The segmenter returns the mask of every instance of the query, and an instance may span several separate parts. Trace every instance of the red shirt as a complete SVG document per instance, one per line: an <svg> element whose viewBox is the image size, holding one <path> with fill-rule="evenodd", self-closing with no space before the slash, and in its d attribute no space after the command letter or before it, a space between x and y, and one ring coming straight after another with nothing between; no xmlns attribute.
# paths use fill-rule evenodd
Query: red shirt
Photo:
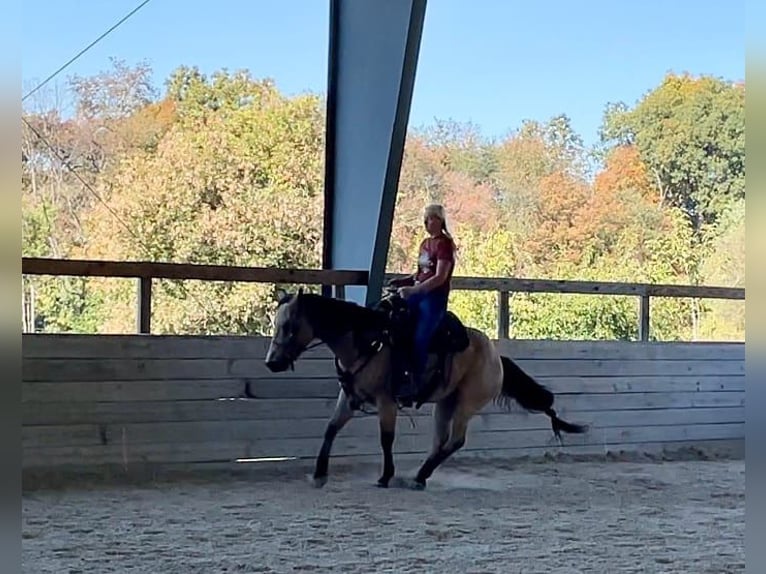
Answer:
<svg viewBox="0 0 766 574"><path fill-rule="evenodd" d="M447 295L450 290L450 282L454 268L455 257L453 244L447 236L443 235L439 235L433 238L427 238L422 241L420 248L420 254L418 260L418 271L416 275L416 282L420 283L428 279L436 274L437 261L442 260L447 261L453 264L448 273L446 281L435 290L438 291L444 291Z"/></svg>

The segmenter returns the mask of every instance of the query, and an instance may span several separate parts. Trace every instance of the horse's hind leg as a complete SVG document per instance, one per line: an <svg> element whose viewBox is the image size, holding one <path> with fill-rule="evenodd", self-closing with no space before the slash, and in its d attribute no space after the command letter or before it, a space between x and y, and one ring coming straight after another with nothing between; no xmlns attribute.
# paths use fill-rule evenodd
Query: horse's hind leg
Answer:
<svg viewBox="0 0 766 574"><path fill-rule="evenodd" d="M339 392L334 412L326 427L324 438L321 448L316 460L316 465L314 475L314 486L321 488L327 481L329 462L329 458L335 436L346 424L353 417L353 410L352 410L345 392L341 389Z"/></svg>
<svg viewBox="0 0 766 574"><path fill-rule="evenodd" d="M432 449L428 457L419 470L415 479L415 488L424 488L426 481L430 476L435 468L451 454L460 447L459 446L450 451L452 447L452 442L450 439L450 425L453 421L457 406L458 393L454 393L436 404L434 412L434 436Z"/></svg>

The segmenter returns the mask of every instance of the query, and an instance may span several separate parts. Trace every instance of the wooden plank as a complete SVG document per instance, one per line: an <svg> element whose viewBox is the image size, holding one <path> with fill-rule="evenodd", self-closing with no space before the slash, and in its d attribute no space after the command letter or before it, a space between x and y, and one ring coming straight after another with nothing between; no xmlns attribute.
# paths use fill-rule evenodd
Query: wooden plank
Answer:
<svg viewBox="0 0 766 574"><path fill-rule="evenodd" d="M366 285L368 280L367 271L352 270L285 269L162 262L86 260L22 257L22 274L115 277L148 277L187 280L229 281L339 285ZM501 291L633 295L736 299L745 300L745 289L716 286L672 285L637 283L506 278L466 277L454 277L453 288L457 290L482 290Z"/></svg>
<svg viewBox="0 0 766 574"><path fill-rule="evenodd" d="M604 377L598 378L576 377L541 377L536 380L557 394L585 393L590 394L677 392L720 391L744 391L746 377L739 376L714 376L640 377ZM333 379L314 379L290 380L254 379L249 386L254 398L309 398L320 397L327 398L338 395L338 382Z"/></svg>
<svg viewBox="0 0 766 574"><path fill-rule="evenodd" d="M143 334L147 334L151 333L152 297L152 277L140 277L138 281L137 306L137 332Z"/></svg>
<svg viewBox="0 0 766 574"><path fill-rule="evenodd" d="M22 274L91 277L111 277L134 278L142 277L187 280L223 281L339 285L367 285L367 272L354 270L286 269L267 267L253 267L141 261L108 261L22 257Z"/></svg>
<svg viewBox="0 0 766 574"><path fill-rule="evenodd" d="M522 359L514 361L532 377L570 376L591 377L634 376L677 376L682 375L693 376L734 375L744 375L745 369L745 362L731 361L706 361L702 360L684 361L650 360L616 361L590 360L573 361L565 359Z"/></svg>
<svg viewBox="0 0 766 574"><path fill-rule="evenodd" d="M643 342L649 341L650 337L650 296L647 294L640 297L639 314L639 340Z"/></svg>
<svg viewBox="0 0 766 574"><path fill-rule="evenodd" d="M322 438L327 424L327 418L306 418L299 425L289 419L265 420L203 421L152 423L26 426L22 428L22 449L55 446L81 446L107 444L121 444L124 439L131 444L146 443L157 443L253 440L289 438L304 438L314 443ZM704 424L742 423L746 420L743 407L719 408L616 411L589 411L577 413L577 422L586 423L594 429L639 426L670 426ZM481 432L532 430L551 430L549 417L539 414L494 413L480 415L469 423L469 437ZM379 437L377 417L357 416L341 432L346 437ZM427 438L432 435L433 425L430 418L416 417L414 427L407 419L399 419L397 427L397 435L417 435Z"/></svg>
<svg viewBox="0 0 766 574"><path fill-rule="evenodd" d="M281 379L328 377L337 377L334 363L328 359L306 359L296 363L295 370L282 373L271 373L262 359L108 359L32 359L24 358L22 362L22 380L51 382L60 381L120 381L154 379L181 380L244 377L259 377L268 376Z"/></svg>
<svg viewBox="0 0 766 574"><path fill-rule="evenodd" d="M26 334L22 336L23 354L25 358L98 359L156 359L160 358L193 359L203 358L218 359L264 359L271 338L258 336L215 336L171 335L118 335L48 334ZM332 358L332 354L324 344L307 351L301 359Z"/></svg>
<svg viewBox="0 0 766 574"><path fill-rule="evenodd" d="M672 285L652 284L648 284L646 288L647 294L653 297L697 298L706 299L710 299L745 300L745 288L741 288L717 286Z"/></svg>
<svg viewBox="0 0 766 574"><path fill-rule="evenodd" d="M227 359L264 359L270 341L269 337L237 336L132 335L31 334L22 334L23 358L121 359L196 358ZM566 359L570 360L593 359L624 361L637 359L654 360L745 360L745 344L737 342L659 342L530 340L515 339L494 341L498 351L514 359ZM301 360L332 357L328 347L321 345L308 351Z"/></svg>
<svg viewBox="0 0 766 574"><path fill-rule="evenodd" d="M170 380L177 379L197 379L226 378L229 374L230 361L222 359L187 359L181 360L161 359L136 360L132 359L22 359L22 381L52 381L129 380L154 379L158 378Z"/></svg>
<svg viewBox="0 0 766 574"><path fill-rule="evenodd" d="M634 360L710 360L721 361L728 360L745 361L745 344L738 342L637 342L615 341L574 341L532 340L513 339L496 341L495 345L500 353L508 356L515 360L522 359L611 360L617 361Z"/></svg>
<svg viewBox="0 0 766 574"><path fill-rule="evenodd" d="M320 441L300 439L265 439L196 443L124 443L93 446L42 447L23 449L22 458L24 467L72 463L101 464L105 463L188 462L219 461L243 458L276 457L315 458ZM744 423L681 426L606 428L594 433L567 437L567 445L599 445L605 448L609 445L654 442L670 442L744 438ZM513 432L490 432L476 433L466 442L465 451L516 448L549 447L551 443L551 432L542 430L521 430ZM334 444L334 452L338 455L370 455L380 453L379 439L375 437L348 437L339 435ZM425 453L429 447L428 438L415 435L399 435L394 444L394 453Z"/></svg>
<svg viewBox="0 0 766 574"><path fill-rule="evenodd" d="M329 359L306 359L296 362L294 371L275 373L270 372L262 359L102 359L65 359L23 358L22 363L22 381L34 382L77 381L162 379L167 380L247 377L252 378L273 378L285 380L312 378L333 378L337 376L333 361ZM586 359L575 361L567 359L516 359L516 363L533 377L576 376L585 377L642 376L719 376L744 375L745 369L744 361L715 361L695 360L681 361L644 359L627 361L607 361L599 359Z"/></svg>
<svg viewBox="0 0 766 574"><path fill-rule="evenodd" d="M249 380L242 378L226 379L176 380L142 380L132 381L22 382L22 402L37 403L122 401L128 402L137 401L162 401L227 398L232 397L245 397ZM286 385L281 381L271 381L275 387ZM321 387L322 379L311 379ZM337 395L337 382L334 395Z"/></svg>
<svg viewBox="0 0 766 574"><path fill-rule="evenodd" d="M279 379L253 379L244 377L224 379L174 380L22 382L22 401L44 403L118 401L157 401L203 399L214 399L228 397L246 397L261 399L330 398L337 396L339 385L335 378ZM742 376L709 376L695 377L680 376L676 377L605 377L597 378L575 377L542 377L537 380L556 394L646 393L718 391L744 391L746 378Z"/></svg>
<svg viewBox="0 0 766 574"><path fill-rule="evenodd" d="M113 402L21 403L23 425L80 424L92 423L96 424L204 420L233 420L248 419L257 420L294 419L298 424L305 418L329 417L335 406L335 398L295 399L234 399L178 401ZM591 394L560 395L555 402L557 412L570 415L581 411L653 409L711 407L744 407L745 391L722 392ZM506 412L501 406L489 405L482 412ZM419 412L424 416L432 412L432 405L424 405Z"/></svg>
<svg viewBox="0 0 766 574"><path fill-rule="evenodd" d="M509 293L506 291L498 291L497 296L498 296L497 325L497 336L499 340L507 339L509 335L510 321L510 314Z"/></svg>
<svg viewBox="0 0 766 574"><path fill-rule="evenodd" d="M540 293L637 296L645 295L669 297L690 297L745 300L745 289L719 286L704 286L661 284L611 282L509 278L471 277L459 276L452 279L452 289L457 290L503 291L526 293Z"/></svg>

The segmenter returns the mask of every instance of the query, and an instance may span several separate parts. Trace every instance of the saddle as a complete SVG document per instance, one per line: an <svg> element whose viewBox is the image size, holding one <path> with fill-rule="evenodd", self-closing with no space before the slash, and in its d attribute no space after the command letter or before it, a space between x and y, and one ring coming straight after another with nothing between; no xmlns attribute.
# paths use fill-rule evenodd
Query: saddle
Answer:
<svg viewBox="0 0 766 574"><path fill-rule="evenodd" d="M419 407L426 398L433 393L438 386L446 382L448 368L454 355L466 349L469 345L468 331L461 320L448 309L429 343L429 355L422 383L422 388L418 389L416 400ZM395 388L408 377L406 372L409 365L411 349L413 345L416 322L404 299L396 295L382 299L372 306L375 310L385 315L385 323L389 326L383 338L392 349L394 358L392 384Z"/></svg>

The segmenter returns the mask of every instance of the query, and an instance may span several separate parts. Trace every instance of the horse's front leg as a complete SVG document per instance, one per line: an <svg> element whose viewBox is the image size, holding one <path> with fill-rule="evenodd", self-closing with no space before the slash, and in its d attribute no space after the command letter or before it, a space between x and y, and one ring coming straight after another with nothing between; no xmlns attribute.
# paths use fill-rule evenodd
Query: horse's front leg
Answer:
<svg viewBox="0 0 766 574"><path fill-rule="evenodd" d="M313 481L314 487L321 488L326 484L328 476L329 459L334 439L337 434L353 416L353 411L349 403L349 399L342 388L339 392L334 412L326 427L323 442L319 453L317 457Z"/></svg>
<svg viewBox="0 0 766 574"><path fill-rule="evenodd" d="M377 483L379 487L387 488L391 479L395 472L393 459L392 448L395 437L395 432L397 413L397 405L386 396L381 396L377 401L380 435L380 442L383 453L383 472Z"/></svg>

